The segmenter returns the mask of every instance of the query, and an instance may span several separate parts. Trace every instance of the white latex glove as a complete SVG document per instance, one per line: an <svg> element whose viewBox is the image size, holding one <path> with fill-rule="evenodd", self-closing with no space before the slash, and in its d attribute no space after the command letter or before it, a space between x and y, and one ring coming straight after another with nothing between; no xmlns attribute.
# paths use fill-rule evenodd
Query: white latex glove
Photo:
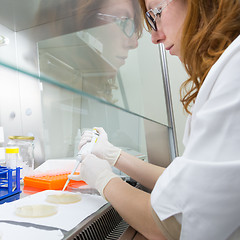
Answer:
<svg viewBox="0 0 240 240"><path fill-rule="evenodd" d="M107 133L105 132L103 128L99 128L95 127L95 128L99 134L98 140L97 141L94 145L92 151L92 153L101 159L107 160L111 166L114 166L120 156L121 150L120 148L116 147L109 142L108 139ZM82 146L88 142L90 142L93 136L93 133L90 131L85 131L83 134L79 144L79 150L80 150Z"/></svg>
<svg viewBox="0 0 240 240"><path fill-rule="evenodd" d="M94 155L92 154L88 154L84 159L81 164L80 173L80 175L72 175L74 176L69 175L68 178L72 180L78 181L82 180L86 182L87 184L93 188L97 189L101 195L101 196L105 198L103 191L106 186L111 179L114 178L119 177L119 176L113 173L111 167L107 161L105 160L100 159Z"/></svg>

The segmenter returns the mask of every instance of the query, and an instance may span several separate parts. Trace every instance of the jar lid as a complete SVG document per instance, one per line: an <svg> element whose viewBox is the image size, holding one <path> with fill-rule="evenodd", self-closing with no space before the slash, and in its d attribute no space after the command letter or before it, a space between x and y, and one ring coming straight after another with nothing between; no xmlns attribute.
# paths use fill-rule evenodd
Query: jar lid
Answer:
<svg viewBox="0 0 240 240"><path fill-rule="evenodd" d="M7 154L12 153L19 153L19 148L15 147L11 147L13 148L5 148L5 150Z"/></svg>
<svg viewBox="0 0 240 240"><path fill-rule="evenodd" d="M14 139L21 140L34 140L34 137L32 136L9 136L9 139L14 140Z"/></svg>

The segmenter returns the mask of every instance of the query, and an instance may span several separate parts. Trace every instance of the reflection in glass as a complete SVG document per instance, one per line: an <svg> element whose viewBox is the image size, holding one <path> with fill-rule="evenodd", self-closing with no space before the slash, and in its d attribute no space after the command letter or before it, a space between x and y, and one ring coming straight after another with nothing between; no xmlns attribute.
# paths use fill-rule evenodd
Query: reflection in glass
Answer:
<svg viewBox="0 0 240 240"><path fill-rule="evenodd" d="M140 18L140 10L137 0L116 1L112 0L94 0L90 1L79 1L83 4L68 7L76 9L71 26L75 24L75 30L67 34L60 34L65 31L61 28L66 24L54 25L52 30L57 36L38 42L38 50L40 74L62 84L67 87L90 94L100 100L92 99L53 87L43 83L43 90L42 94L45 135L50 146L47 157L73 156L73 141L79 129L100 126L105 128L110 137L119 136L124 132L125 137L118 137L117 145L121 147L129 147L140 152L145 151L143 118L167 125L167 118L163 86L161 79L161 69L158 48L152 45L148 35L144 32ZM134 121L130 121L130 116L122 114L119 108L135 116ZM111 105L103 104L104 100ZM57 120L60 124L61 128L56 124ZM149 56L150 62L145 58ZM132 135L127 137L128 133Z"/></svg>
<svg viewBox="0 0 240 240"><path fill-rule="evenodd" d="M71 4L66 6L74 12L72 24L78 24L79 31L59 36L42 41L38 43L41 76L51 77L57 81L90 94L117 106L132 112L167 125L164 93L161 78L160 63L158 50L156 46L153 47L150 40L145 31L142 34L143 28L140 18L141 13L137 0L129 0L118 2L111 0L100 1L98 0L80 1L81 5ZM159 110L152 111L148 110L149 106L152 107L156 103L160 105ZM55 24L52 31L58 31L59 26ZM144 74L147 70L148 74Z"/></svg>
<svg viewBox="0 0 240 240"><path fill-rule="evenodd" d="M116 83L117 73L120 67L125 64L130 50L136 48L138 44L138 38L141 33L140 11L137 0L116 2L112 0L99 1L101 0L92 0L90 1L78 1L80 6L72 5L67 6L71 9L75 9L74 24L79 24L78 28L80 31L39 42L39 50L41 74L44 74L74 87L77 87L93 95L104 99L112 103L116 102L112 95L112 90L118 88ZM73 77L65 75L67 73Z"/></svg>

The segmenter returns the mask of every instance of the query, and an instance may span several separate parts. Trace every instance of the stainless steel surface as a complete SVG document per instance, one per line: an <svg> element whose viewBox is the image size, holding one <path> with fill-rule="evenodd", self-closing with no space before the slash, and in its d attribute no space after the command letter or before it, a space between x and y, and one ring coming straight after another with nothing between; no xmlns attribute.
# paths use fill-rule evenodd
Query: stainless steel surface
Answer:
<svg viewBox="0 0 240 240"><path fill-rule="evenodd" d="M164 167L166 167L170 164L171 160L171 156L169 142L169 136L168 127L154 122L145 120L144 123L145 134L147 147L148 159L150 163Z"/></svg>

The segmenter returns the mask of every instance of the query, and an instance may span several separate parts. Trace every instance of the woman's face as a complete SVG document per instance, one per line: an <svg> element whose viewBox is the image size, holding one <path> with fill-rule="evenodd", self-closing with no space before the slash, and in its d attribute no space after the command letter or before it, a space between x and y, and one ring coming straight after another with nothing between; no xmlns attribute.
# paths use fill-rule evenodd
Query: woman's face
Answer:
<svg viewBox="0 0 240 240"><path fill-rule="evenodd" d="M147 10L158 8L162 6L167 6L162 10L161 17L156 18L157 31L151 30L152 41L154 44L163 43L166 50L169 50L170 54L178 56L180 59L180 51L181 39L182 27L186 16L187 10L187 0L171 0L173 1L166 0L145 0Z"/></svg>
<svg viewBox="0 0 240 240"><path fill-rule="evenodd" d="M132 21L134 17L134 8L131 0L123 0L119 1L113 0L105 0L99 10L100 15L99 20L100 26L96 30L95 35L98 40L102 43L103 48L102 55L117 69L124 64L128 56L128 51L137 47L138 45L138 41L137 37L135 33L130 37L129 37L124 33L122 28L116 22L112 16L114 16L118 18L125 17L129 18Z"/></svg>

